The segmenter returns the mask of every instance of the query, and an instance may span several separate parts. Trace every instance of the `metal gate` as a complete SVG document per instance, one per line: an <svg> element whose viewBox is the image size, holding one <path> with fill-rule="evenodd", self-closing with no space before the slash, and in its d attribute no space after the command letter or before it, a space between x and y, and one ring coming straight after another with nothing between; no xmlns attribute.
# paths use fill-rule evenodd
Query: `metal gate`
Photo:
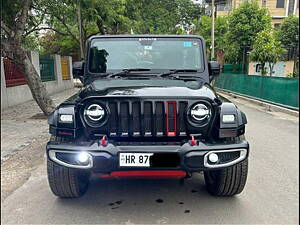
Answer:
<svg viewBox="0 0 300 225"><path fill-rule="evenodd" d="M61 58L61 62L62 74L62 80L70 80L70 75L69 66L68 59L64 58Z"/></svg>
<svg viewBox="0 0 300 225"><path fill-rule="evenodd" d="M51 81L55 80L54 63L54 59L49 56L41 56L39 60L40 60L40 68L41 80L44 81L42 82Z"/></svg>
<svg viewBox="0 0 300 225"><path fill-rule="evenodd" d="M16 64L12 62L13 61L7 58L6 58L4 59L3 59L5 75L6 85L6 87L10 87L14 86L23 85L27 83L24 76L23 72L20 70Z"/></svg>

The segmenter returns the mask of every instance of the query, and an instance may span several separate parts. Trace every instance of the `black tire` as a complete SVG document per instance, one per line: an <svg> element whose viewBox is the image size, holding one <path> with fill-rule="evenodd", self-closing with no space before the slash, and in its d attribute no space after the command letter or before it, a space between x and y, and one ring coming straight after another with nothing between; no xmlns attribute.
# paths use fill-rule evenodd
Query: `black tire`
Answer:
<svg viewBox="0 0 300 225"><path fill-rule="evenodd" d="M223 169L218 170L206 171L205 170L204 175L206 186L206 187L209 193L215 196L232 196L238 194L242 192L245 186L247 178L248 170L248 159L246 159L241 162L231 167ZM243 137L238 138L243 140Z"/></svg>
<svg viewBox="0 0 300 225"><path fill-rule="evenodd" d="M72 198L81 197L88 189L89 184L90 172L83 170L68 168L60 165L54 162L47 158L47 168L48 180L51 191L57 196L63 198ZM51 140L55 139L56 140L65 141L63 138L51 137Z"/></svg>

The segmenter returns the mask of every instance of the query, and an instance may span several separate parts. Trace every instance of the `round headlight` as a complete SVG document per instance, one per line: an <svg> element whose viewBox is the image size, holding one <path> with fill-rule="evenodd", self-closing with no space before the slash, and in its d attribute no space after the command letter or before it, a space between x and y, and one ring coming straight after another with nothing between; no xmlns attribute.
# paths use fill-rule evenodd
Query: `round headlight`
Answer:
<svg viewBox="0 0 300 225"><path fill-rule="evenodd" d="M104 117L105 113L105 111L100 105L96 104L92 104L84 110L85 117L86 115L90 120L94 121L98 121L102 119Z"/></svg>
<svg viewBox="0 0 300 225"><path fill-rule="evenodd" d="M190 113L192 118L195 120L200 122L208 118L210 115L211 114L210 110L206 105L202 104L197 104L192 108Z"/></svg>

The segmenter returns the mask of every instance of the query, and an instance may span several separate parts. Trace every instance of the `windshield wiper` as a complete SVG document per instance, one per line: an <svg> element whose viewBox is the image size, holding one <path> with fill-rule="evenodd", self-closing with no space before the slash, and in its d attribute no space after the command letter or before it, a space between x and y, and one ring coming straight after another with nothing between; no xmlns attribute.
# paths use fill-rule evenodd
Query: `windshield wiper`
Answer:
<svg viewBox="0 0 300 225"><path fill-rule="evenodd" d="M178 69L176 70L171 70L168 72L163 73L157 76L164 77L171 77L176 79L180 79L180 76L179 75L175 75L175 74L180 73L195 73L199 71L192 69ZM197 76L183 76L181 77L192 78L197 78Z"/></svg>
<svg viewBox="0 0 300 225"><path fill-rule="evenodd" d="M105 77L109 78L112 77L118 76L120 75L125 76L132 72L137 72L150 71L150 69L144 68L133 68L129 69L123 69L123 70L118 72L105 75Z"/></svg>

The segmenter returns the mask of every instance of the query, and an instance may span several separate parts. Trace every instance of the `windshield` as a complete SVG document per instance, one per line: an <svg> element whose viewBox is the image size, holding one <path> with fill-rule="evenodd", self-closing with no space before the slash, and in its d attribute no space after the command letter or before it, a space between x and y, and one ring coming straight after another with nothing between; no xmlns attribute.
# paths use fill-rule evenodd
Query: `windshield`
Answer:
<svg viewBox="0 0 300 225"><path fill-rule="evenodd" d="M93 73L103 73L116 71L125 69L140 68L154 70L179 70L184 69L196 70L200 72L203 70L203 56L201 40L194 38L106 38L108 39L102 38L92 40L89 56L89 71Z"/></svg>

